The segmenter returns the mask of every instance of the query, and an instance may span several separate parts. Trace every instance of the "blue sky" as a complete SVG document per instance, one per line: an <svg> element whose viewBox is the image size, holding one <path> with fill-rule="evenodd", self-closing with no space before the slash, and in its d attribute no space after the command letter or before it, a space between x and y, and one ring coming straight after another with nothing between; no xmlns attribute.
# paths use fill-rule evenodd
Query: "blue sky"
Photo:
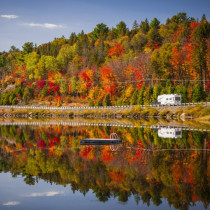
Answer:
<svg viewBox="0 0 210 210"><path fill-rule="evenodd" d="M171 17L179 12L186 12L189 17L201 18L202 14L205 13L208 20L210 19L210 0L204 0L140 0L0 0L0 51L8 51L12 45L14 45L19 48L26 42L33 42L39 44L51 41L56 37L60 37L63 35L68 38L72 32L80 33L83 28L85 33L91 32L97 24L103 22L109 27L115 27L118 22L123 20L130 29L135 19L139 23L146 18L150 20L156 17L163 23L165 23L167 17Z"/></svg>

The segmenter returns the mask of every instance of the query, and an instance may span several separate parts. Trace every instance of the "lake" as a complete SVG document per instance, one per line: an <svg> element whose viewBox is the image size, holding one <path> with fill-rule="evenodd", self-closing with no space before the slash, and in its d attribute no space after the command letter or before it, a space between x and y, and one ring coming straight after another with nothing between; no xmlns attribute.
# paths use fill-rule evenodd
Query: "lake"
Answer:
<svg viewBox="0 0 210 210"><path fill-rule="evenodd" d="M101 209L172 209L209 209L210 197L210 141L209 132L197 131L171 127L144 127L91 126L33 125L1 125L0 131L0 209L19 209L23 210L30 209ZM116 133L121 142L101 145L99 141L92 144L88 142L80 142L84 139L109 139L112 133Z"/></svg>

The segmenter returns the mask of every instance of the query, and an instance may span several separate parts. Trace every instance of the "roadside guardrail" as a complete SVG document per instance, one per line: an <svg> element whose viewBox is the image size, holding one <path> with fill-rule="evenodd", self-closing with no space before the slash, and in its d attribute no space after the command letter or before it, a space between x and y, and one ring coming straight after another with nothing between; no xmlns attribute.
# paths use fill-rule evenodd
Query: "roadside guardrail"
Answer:
<svg viewBox="0 0 210 210"><path fill-rule="evenodd" d="M41 110L69 110L67 111L74 110L103 110L122 109L130 109L136 107L170 107L177 106L175 107L192 106L199 106L197 105L206 106L210 106L210 102L201 102L199 103L183 103L180 105L131 105L113 106L107 106L89 107L77 107L63 106L59 107L53 106L27 106L9 105L0 105L0 109L24 109Z"/></svg>

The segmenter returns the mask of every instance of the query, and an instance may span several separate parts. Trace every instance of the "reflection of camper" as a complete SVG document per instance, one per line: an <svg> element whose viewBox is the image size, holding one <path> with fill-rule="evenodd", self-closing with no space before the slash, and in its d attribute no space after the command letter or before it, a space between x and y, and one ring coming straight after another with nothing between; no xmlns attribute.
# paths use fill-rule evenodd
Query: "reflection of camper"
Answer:
<svg viewBox="0 0 210 210"><path fill-rule="evenodd" d="M164 95L159 95L157 99L159 104L162 105L181 105L181 95L175 94L162 94Z"/></svg>
<svg viewBox="0 0 210 210"><path fill-rule="evenodd" d="M163 128L159 128L158 131L158 136L164 138L181 138L182 136L182 129L180 128L167 128L161 127Z"/></svg>

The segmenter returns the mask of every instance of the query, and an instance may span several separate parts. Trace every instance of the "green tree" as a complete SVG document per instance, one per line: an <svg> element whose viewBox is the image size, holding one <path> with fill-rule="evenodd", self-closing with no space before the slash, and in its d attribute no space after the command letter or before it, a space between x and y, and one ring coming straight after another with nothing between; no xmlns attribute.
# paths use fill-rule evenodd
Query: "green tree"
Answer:
<svg viewBox="0 0 210 210"><path fill-rule="evenodd" d="M156 17L151 21L150 26L150 28L154 28L158 29L159 27L160 22Z"/></svg>
<svg viewBox="0 0 210 210"><path fill-rule="evenodd" d="M102 105L102 100L99 99L97 102L96 106L102 106L103 104Z"/></svg>
<svg viewBox="0 0 210 210"><path fill-rule="evenodd" d="M205 94L202 83L200 83L196 84L193 88L192 97L193 102L197 102L204 101L205 97Z"/></svg>
<svg viewBox="0 0 210 210"><path fill-rule="evenodd" d="M29 104L28 103L31 98L31 93L28 87L27 86L24 90L23 97L23 101L24 99L25 104Z"/></svg>
<svg viewBox="0 0 210 210"><path fill-rule="evenodd" d="M146 18L145 21L141 21L139 28L142 33L147 34L147 33L149 30L150 29L148 20Z"/></svg>
<svg viewBox="0 0 210 210"><path fill-rule="evenodd" d="M62 69L66 69L68 65L72 60L75 54L75 50L74 47L73 47L68 44L66 44L62 46L56 59L58 63L59 68Z"/></svg>
<svg viewBox="0 0 210 210"><path fill-rule="evenodd" d="M31 53L33 50L34 46L33 42L28 42L24 43L23 47L22 45L23 51L22 52L24 55L27 54Z"/></svg>
<svg viewBox="0 0 210 210"><path fill-rule="evenodd" d="M187 87L182 85L180 85L176 87L175 92L175 93L180 94L182 99L182 103L184 103L188 102L189 98L188 100L188 94Z"/></svg>
<svg viewBox="0 0 210 210"><path fill-rule="evenodd" d="M126 22L120 21L116 26L116 33L118 37L125 36L126 32L128 31L127 26L125 23Z"/></svg>
<svg viewBox="0 0 210 210"><path fill-rule="evenodd" d="M191 57L193 58L192 62L193 66L199 75L201 80L203 80L203 84L205 87L208 70L208 66L207 68L208 62L208 54L207 56L208 50L208 40L210 36L210 22L203 20L195 30L193 34L192 41L193 39L193 47L194 49L192 53L193 56Z"/></svg>
<svg viewBox="0 0 210 210"><path fill-rule="evenodd" d="M39 55L35 52L31 52L33 53L26 54L25 57L25 62L26 66L27 74L28 79L33 79L34 77L36 67L37 69L37 64L39 60Z"/></svg>
<svg viewBox="0 0 210 210"><path fill-rule="evenodd" d="M146 87L145 89L145 84L143 84L139 92L139 94L137 102L138 105L143 105L144 103L144 94Z"/></svg>
<svg viewBox="0 0 210 210"><path fill-rule="evenodd" d="M10 47L9 53L14 52L19 52L20 50L13 45Z"/></svg>
<svg viewBox="0 0 210 210"><path fill-rule="evenodd" d="M143 51L144 47L145 46L147 42L147 38L146 35L141 32L138 32L131 40L131 42L130 42L133 47L134 51L140 52Z"/></svg>
<svg viewBox="0 0 210 210"><path fill-rule="evenodd" d="M0 67L2 67L6 66L6 56L7 58L6 53L2 53L4 54L0 55Z"/></svg>
<svg viewBox="0 0 210 210"><path fill-rule="evenodd" d="M162 89L161 85L157 84L155 84L153 90L153 100L157 100L158 95L160 95Z"/></svg>
<svg viewBox="0 0 210 210"><path fill-rule="evenodd" d="M111 106L111 102L110 95L108 93L105 97L103 102L103 106Z"/></svg>
<svg viewBox="0 0 210 210"><path fill-rule="evenodd" d="M162 37L161 37L159 32L157 28L155 27L154 27L150 29L147 35L148 39L152 44L156 44L160 45L162 41Z"/></svg>
<svg viewBox="0 0 210 210"><path fill-rule="evenodd" d="M176 43L165 43L167 44L163 44L159 50L154 50L150 58L151 60L151 67L157 77L159 77L167 79L171 79L175 78L176 74L176 72L174 72L171 66L171 62L170 61L172 53L172 48L178 44Z"/></svg>
<svg viewBox="0 0 210 210"><path fill-rule="evenodd" d="M144 97L145 95L144 99L145 97L144 104L150 104L153 100L153 96L152 98L153 94L153 87L151 86L148 88L147 89L144 93Z"/></svg>
<svg viewBox="0 0 210 210"><path fill-rule="evenodd" d="M137 22L137 20L134 20L132 27L132 30L138 30L139 26Z"/></svg>
<svg viewBox="0 0 210 210"><path fill-rule="evenodd" d="M76 43L77 39L77 36L75 32L71 33L71 34L69 38L69 43L71 46Z"/></svg>
<svg viewBox="0 0 210 210"><path fill-rule="evenodd" d="M104 36L109 30L109 29L106 24L102 23L98 24L97 24L93 31L91 33L91 37L96 40L97 39L100 37Z"/></svg>
<svg viewBox="0 0 210 210"><path fill-rule="evenodd" d="M131 104L130 102L131 105L136 105L137 103L137 102L139 91L136 89L133 93L131 100Z"/></svg>

